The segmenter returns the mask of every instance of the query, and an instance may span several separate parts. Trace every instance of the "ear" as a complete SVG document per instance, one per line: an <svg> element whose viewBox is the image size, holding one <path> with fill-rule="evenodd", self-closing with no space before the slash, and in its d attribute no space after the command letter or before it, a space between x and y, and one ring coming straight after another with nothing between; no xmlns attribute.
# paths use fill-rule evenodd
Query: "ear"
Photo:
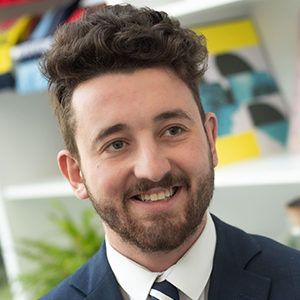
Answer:
<svg viewBox="0 0 300 300"><path fill-rule="evenodd" d="M82 199L84 199L88 198L88 194L83 181L82 174L80 168L80 166L76 159L71 155L69 151L65 150L63 150L58 153L57 159L61 172L66 178L69 182L77 198Z"/></svg>
<svg viewBox="0 0 300 300"><path fill-rule="evenodd" d="M204 124L206 131L208 139L210 145L210 149L212 154L213 162L214 167L216 167L218 163L218 158L216 149L217 131L217 119L214 113L210 112L205 115L205 124Z"/></svg>

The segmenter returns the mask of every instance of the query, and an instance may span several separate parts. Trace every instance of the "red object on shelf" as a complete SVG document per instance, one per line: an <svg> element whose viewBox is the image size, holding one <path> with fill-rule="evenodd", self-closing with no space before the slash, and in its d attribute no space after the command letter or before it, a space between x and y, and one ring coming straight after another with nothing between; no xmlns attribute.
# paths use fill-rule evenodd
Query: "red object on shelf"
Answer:
<svg viewBox="0 0 300 300"><path fill-rule="evenodd" d="M27 2L31 2L42 1L40 0L0 0L0 7L4 6L8 6L17 5L21 3Z"/></svg>
<svg viewBox="0 0 300 300"><path fill-rule="evenodd" d="M84 8L77 8L69 17L66 22L67 23L73 22L79 19L86 9Z"/></svg>

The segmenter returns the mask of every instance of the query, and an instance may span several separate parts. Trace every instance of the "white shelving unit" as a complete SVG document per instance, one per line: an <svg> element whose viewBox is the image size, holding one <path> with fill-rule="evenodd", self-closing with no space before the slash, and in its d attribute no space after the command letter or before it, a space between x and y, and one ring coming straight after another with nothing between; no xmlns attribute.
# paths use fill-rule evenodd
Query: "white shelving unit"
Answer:
<svg viewBox="0 0 300 300"><path fill-rule="evenodd" d="M16 245L21 237L59 239L57 233L47 218L51 209L50 204L52 200L62 200L76 218L84 207L90 206L89 201L80 201L75 198L68 184L59 173L56 161L56 154L62 146L59 130L48 104L48 95L44 93L20 96L13 92L0 91L0 138L2 142L0 152L0 238L6 266L10 279L15 278L23 267L22 262L16 252ZM280 233L285 230L285 206L287 202L300 195L300 154L285 153L241 162L217 169L215 194L210 210L223 219L248 231L264 234L273 238L280 238ZM194 26L234 18L248 16L252 18L258 30L267 55L271 69L278 83L288 107L291 107L293 99L298 29L298 19L300 4L298 0L208 0L206 7L203 0L154 0L150 1L136 0L127 2L140 6L148 6L164 10L179 18L184 26ZM60 2L47 0L37 6L23 4L20 12L0 10L0 20L11 15L35 11L41 12ZM18 285L14 287L14 300L28 300ZM106 2L120 2L111 0Z"/></svg>
<svg viewBox="0 0 300 300"><path fill-rule="evenodd" d="M279 154L247 160L220 168L216 170L216 188L247 186L283 185L295 184L299 184L299 195L300 193L300 153L279 153Z"/></svg>
<svg viewBox="0 0 300 300"><path fill-rule="evenodd" d="M28 200L49 198L62 197L67 197L74 196L70 186L64 178L58 177L39 182L26 184L24 185L16 185L8 186L4 189L3 193L3 197L8 201L23 201Z"/></svg>

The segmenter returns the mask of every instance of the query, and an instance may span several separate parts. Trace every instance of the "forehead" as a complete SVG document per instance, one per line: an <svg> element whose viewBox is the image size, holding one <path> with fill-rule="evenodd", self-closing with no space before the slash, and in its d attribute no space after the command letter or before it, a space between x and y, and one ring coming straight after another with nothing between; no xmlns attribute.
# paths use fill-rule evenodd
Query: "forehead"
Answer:
<svg viewBox="0 0 300 300"><path fill-rule="evenodd" d="M78 129L83 126L93 126L97 124L100 126L108 126L114 123L123 122L129 123L150 118L155 118L155 116L165 110L181 109L185 111L190 115L200 116L192 94L187 85L172 72L169 69L157 68L139 70L131 73L120 73L103 75L84 82L77 87L74 91L72 99L72 106Z"/></svg>

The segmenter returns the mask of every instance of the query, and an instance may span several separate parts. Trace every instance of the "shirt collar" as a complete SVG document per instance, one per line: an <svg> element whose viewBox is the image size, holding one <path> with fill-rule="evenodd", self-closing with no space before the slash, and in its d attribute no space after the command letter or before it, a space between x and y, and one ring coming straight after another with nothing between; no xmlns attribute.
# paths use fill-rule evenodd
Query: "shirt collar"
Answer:
<svg viewBox="0 0 300 300"><path fill-rule="evenodd" d="M186 253L171 269L164 279L166 279L174 285L190 298L193 299L198 299L205 288L209 280L213 265L213 261L216 243L216 233L213 221L209 213L207 213L207 223L201 235L191 248Z"/></svg>
<svg viewBox="0 0 300 300"><path fill-rule="evenodd" d="M106 236L106 245L107 255L108 261L119 285L130 298L130 299L141 300L146 300L153 284L156 279L161 273L152 272L147 269L124 256L114 249Z"/></svg>
<svg viewBox="0 0 300 300"><path fill-rule="evenodd" d="M198 299L205 288L211 274L216 243L216 233L214 224L209 213L207 213L207 220L206 225L201 235L193 245L177 263L162 273L152 272L140 265L123 256L112 247L107 239L106 245L108 261L119 284L122 288L130 297L130 299L142 299L146 300L149 292L155 280L158 278L159 281L166 279L178 288L182 292L192 299Z"/></svg>

